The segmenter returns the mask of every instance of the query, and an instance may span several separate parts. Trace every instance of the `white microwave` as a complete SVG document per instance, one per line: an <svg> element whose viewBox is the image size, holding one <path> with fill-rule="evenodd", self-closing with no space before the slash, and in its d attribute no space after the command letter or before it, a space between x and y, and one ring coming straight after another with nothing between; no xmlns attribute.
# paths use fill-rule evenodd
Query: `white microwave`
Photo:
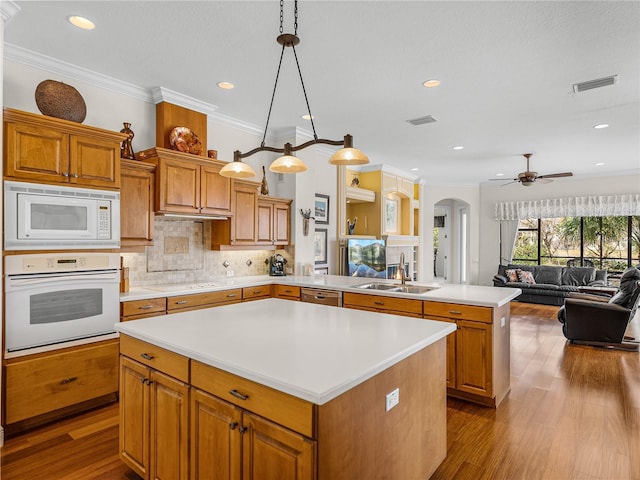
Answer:
<svg viewBox="0 0 640 480"><path fill-rule="evenodd" d="M5 214L4 219L4 250L83 249L120 248L120 203L119 192L10 181L4 181Z"/></svg>

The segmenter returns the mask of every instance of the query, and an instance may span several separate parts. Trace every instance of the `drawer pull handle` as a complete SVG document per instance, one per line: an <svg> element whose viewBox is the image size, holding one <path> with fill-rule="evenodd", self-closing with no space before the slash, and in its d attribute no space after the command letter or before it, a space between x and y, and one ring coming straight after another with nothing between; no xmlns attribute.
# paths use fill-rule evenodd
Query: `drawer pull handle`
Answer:
<svg viewBox="0 0 640 480"><path fill-rule="evenodd" d="M316 295L315 298L318 299L322 299L320 300L327 298L324 296L320 295Z"/></svg>
<svg viewBox="0 0 640 480"><path fill-rule="evenodd" d="M77 380L79 378L77 377L68 377L70 378L66 378L62 379L60 383L63 385L66 384L68 384Z"/></svg>
<svg viewBox="0 0 640 480"><path fill-rule="evenodd" d="M143 353L142 352L141 357L147 360L153 360L155 357L147 353Z"/></svg>
<svg viewBox="0 0 640 480"><path fill-rule="evenodd" d="M384 305L384 302L380 301L374 301L374 304L379 305Z"/></svg>
<svg viewBox="0 0 640 480"><path fill-rule="evenodd" d="M230 394L235 397L242 400L246 400L250 397L249 396L241 393L234 389L233 389L229 391L229 395Z"/></svg>
<svg viewBox="0 0 640 480"><path fill-rule="evenodd" d="M287 289L283 292L288 293L292 293L292 290L288 289Z"/></svg>
<svg viewBox="0 0 640 480"><path fill-rule="evenodd" d="M238 423L236 422L231 422L229 425L230 429L233 430L238 426Z"/></svg>
<svg viewBox="0 0 640 480"><path fill-rule="evenodd" d="M458 315L462 314L462 312L458 310L449 310L448 312L451 314Z"/></svg>
<svg viewBox="0 0 640 480"><path fill-rule="evenodd" d="M139 309L146 310L153 308L153 305L146 305L138 307Z"/></svg>
<svg viewBox="0 0 640 480"><path fill-rule="evenodd" d="M263 292L260 290L255 290L254 289L253 294L260 294Z"/></svg>
<svg viewBox="0 0 640 480"><path fill-rule="evenodd" d="M179 305L187 304L188 302L187 300L184 300L175 302L178 306Z"/></svg>
<svg viewBox="0 0 640 480"><path fill-rule="evenodd" d="M226 294L227 298L232 298L238 296L235 294L227 294L227 296Z"/></svg>

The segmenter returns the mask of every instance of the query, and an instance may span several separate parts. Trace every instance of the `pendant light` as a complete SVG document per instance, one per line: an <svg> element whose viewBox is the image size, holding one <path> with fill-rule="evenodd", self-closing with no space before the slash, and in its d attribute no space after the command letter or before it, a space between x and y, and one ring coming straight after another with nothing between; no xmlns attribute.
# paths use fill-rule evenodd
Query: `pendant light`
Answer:
<svg viewBox="0 0 640 480"><path fill-rule="evenodd" d="M240 160L262 151L267 151L284 154L270 165L269 170L278 173L299 173L308 170L303 161L294 156L293 152L300 150L312 145L323 144L345 147L336 152L330 159L329 163L335 165L360 165L369 163L368 157L359 150L353 147L353 140L351 135L345 135L343 140L336 140L318 139L300 67L295 48L301 40L297 35L298 19L298 1L294 0L294 34L283 33L283 10L284 0L280 0L280 34L277 38L277 42L282 46L274 87L262 141L259 147L244 153L236 150L234 154L234 161L227 165L220 171L220 175L236 178L244 178L249 175L242 174L234 169L233 164L247 165ZM294 146L289 143L284 144L284 148L269 147L265 145L266 136L284 53L287 46L292 48L298 71L313 132L313 139L300 145Z"/></svg>

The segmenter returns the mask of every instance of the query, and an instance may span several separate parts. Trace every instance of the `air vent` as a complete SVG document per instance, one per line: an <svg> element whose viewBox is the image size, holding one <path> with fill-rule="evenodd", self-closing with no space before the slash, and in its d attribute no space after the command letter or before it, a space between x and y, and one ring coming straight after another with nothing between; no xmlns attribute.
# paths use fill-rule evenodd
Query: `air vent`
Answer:
<svg viewBox="0 0 640 480"><path fill-rule="evenodd" d="M406 121L410 123L415 126L424 124L433 123L437 122L437 119L431 115L426 116Z"/></svg>
<svg viewBox="0 0 640 480"><path fill-rule="evenodd" d="M613 85L617 83L617 75L613 75L611 76L602 78L594 80L578 83L573 85L573 89L575 93L579 93L585 91L601 87Z"/></svg>

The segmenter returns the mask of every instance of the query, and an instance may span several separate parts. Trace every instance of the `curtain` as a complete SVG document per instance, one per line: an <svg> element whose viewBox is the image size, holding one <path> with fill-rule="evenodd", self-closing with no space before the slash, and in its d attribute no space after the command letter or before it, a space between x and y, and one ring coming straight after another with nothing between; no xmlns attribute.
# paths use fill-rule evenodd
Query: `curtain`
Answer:
<svg viewBox="0 0 640 480"><path fill-rule="evenodd" d="M520 218L544 218L567 217L596 216L617 216L640 215L640 194L630 194L628 195L594 196L582 197L572 197L542 200L535 200L508 202L499 202L495 204L494 215L495 220L516 220Z"/></svg>
<svg viewBox="0 0 640 480"><path fill-rule="evenodd" d="M519 219L518 218L511 220L500 220L500 264L505 265L512 261L519 224Z"/></svg>

